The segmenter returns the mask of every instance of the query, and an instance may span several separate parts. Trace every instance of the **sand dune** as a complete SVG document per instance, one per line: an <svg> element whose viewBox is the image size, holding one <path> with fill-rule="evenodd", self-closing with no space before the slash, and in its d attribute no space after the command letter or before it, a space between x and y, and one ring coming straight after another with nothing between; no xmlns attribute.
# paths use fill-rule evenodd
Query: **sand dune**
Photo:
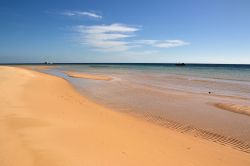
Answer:
<svg viewBox="0 0 250 166"><path fill-rule="evenodd" d="M63 79L29 70L11 67L0 67L0 150L0 166L7 166L83 166L111 165L127 166L140 165L147 166L160 165L183 166L192 166L196 165L209 166L213 165L240 166L246 166L250 165L250 154L201 139L173 131L165 128L125 114L108 109L91 101L80 95Z"/></svg>
<svg viewBox="0 0 250 166"><path fill-rule="evenodd" d="M107 81L112 80L112 77L99 75L89 74L85 73L73 72L65 71L64 73L71 77L78 78L90 79L95 80L103 80Z"/></svg>
<svg viewBox="0 0 250 166"><path fill-rule="evenodd" d="M217 106L216 107L221 109L233 112L242 114L250 116L250 106L246 106L237 104L221 103L217 103L213 105Z"/></svg>

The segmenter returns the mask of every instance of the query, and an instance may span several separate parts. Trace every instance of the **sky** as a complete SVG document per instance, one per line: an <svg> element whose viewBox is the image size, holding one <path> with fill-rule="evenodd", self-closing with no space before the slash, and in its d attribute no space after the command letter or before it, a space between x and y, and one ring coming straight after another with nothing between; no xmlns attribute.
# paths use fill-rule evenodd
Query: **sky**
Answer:
<svg viewBox="0 0 250 166"><path fill-rule="evenodd" d="M40 63L45 61L63 63L117 63L140 63L216 63L250 64L250 0L67 0L21 0L0 0L0 63Z"/></svg>

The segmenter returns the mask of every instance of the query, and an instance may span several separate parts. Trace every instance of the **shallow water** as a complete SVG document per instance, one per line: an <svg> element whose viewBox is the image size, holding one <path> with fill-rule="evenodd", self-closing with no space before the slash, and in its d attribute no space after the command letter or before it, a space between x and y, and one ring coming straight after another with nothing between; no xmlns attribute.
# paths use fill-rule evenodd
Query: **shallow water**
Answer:
<svg viewBox="0 0 250 166"><path fill-rule="evenodd" d="M140 84L150 86L157 88L165 88L172 89L189 91L191 92L206 93L209 91L213 92L217 94L233 96L242 97L250 99L250 66L246 65L245 66L237 65L221 65L217 66L201 65L188 65L184 67L178 67L171 65L66 65L61 67L57 70L65 70L78 71L80 72L101 74L114 76L115 80L119 80L128 81L132 83Z"/></svg>
<svg viewBox="0 0 250 166"><path fill-rule="evenodd" d="M45 72L65 78L75 86L77 90L86 96L95 101L117 110L131 113L158 121L158 119L165 121L169 121L191 126L195 128L201 128L207 131L218 133L222 135L229 136L250 143L250 117L245 115L230 112L218 109L211 105L211 103L221 102L242 104L246 105L250 105L250 66L224 65L215 66L203 65L188 65L183 67L179 67L172 65L92 65L61 65L56 68L46 70ZM93 80L69 77L62 72L64 71L73 71L94 74L98 74L112 76L114 80L108 81ZM211 96L207 92L212 92Z"/></svg>

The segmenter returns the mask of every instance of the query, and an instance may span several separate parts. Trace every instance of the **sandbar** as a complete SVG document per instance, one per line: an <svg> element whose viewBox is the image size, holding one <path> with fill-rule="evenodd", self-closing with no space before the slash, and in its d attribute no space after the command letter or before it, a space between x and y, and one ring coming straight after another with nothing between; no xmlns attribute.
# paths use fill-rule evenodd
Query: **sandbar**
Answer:
<svg viewBox="0 0 250 166"><path fill-rule="evenodd" d="M238 113L250 116L250 106L242 105L238 104L222 103L218 103L214 104L216 107L224 110L230 111L236 113Z"/></svg>
<svg viewBox="0 0 250 166"><path fill-rule="evenodd" d="M69 76L69 77L80 78L95 80L102 80L107 81L112 80L112 77L100 75L91 74L83 73L68 71L63 72Z"/></svg>

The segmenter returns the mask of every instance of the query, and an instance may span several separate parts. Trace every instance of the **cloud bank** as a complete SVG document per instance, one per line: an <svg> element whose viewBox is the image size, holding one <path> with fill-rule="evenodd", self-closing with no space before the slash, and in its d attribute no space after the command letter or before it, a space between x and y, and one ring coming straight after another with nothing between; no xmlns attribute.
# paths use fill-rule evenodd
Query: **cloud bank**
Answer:
<svg viewBox="0 0 250 166"><path fill-rule="evenodd" d="M81 25L73 27L74 31L79 33L81 43L89 46L97 50L106 51L125 51L133 47L132 43L125 39L135 36L134 35L134 33L139 30L137 27L127 25L123 24L115 23L114 24L106 25L97 25L89 26Z"/></svg>
<svg viewBox="0 0 250 166"><path fill-rule="evenodd" d="M112 23L114 24L106 25L93 25L89 26L83 25L74 26L73 29L76 33L77 31L77 36L79 37L78 41L82 44L86 45L91 48L95 50L104 51L114 52L121 51L127 51L134 48L138 48L148 46L148 47L161 48L170 48L184 46L189 44L189 43L182 40L150 40L152 39L137 40L133 39L136 37L136 32L141 30L141 29L135 26L117 23Z"/></svg>

